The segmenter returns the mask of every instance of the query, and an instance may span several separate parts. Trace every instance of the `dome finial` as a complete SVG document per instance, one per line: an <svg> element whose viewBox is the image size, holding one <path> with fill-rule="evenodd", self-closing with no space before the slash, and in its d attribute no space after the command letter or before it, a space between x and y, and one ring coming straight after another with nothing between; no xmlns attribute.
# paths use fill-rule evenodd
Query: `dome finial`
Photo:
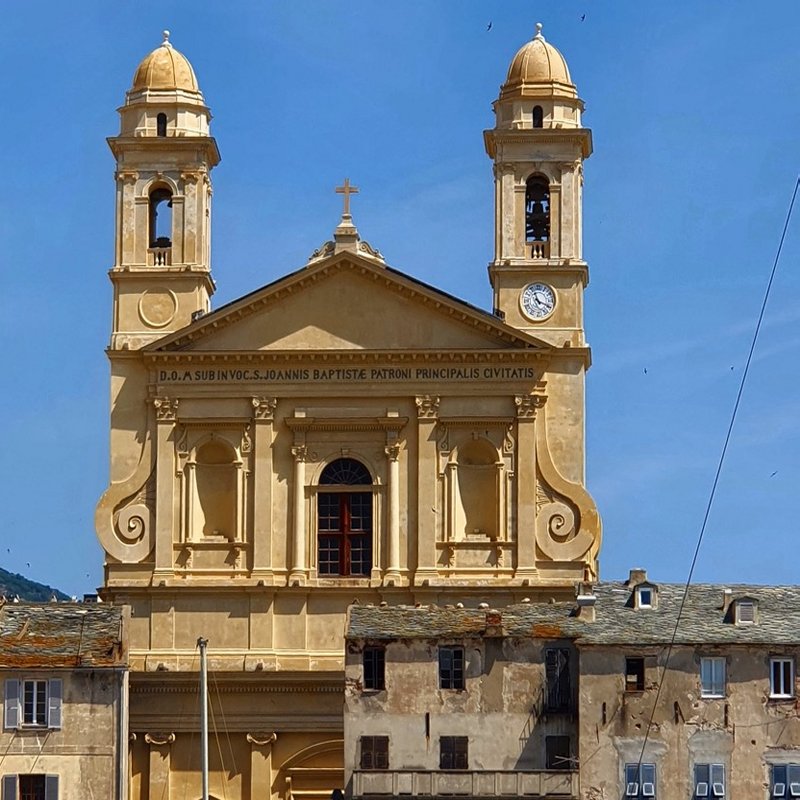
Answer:
<svg viewBox="0 0 800 800"><path fill-rule="evenodd" d="M542 33L543 25L541 22L537 22L535 26L536 32L534 38L538 40L545 41Z"/></svg>
<svg viewBox="0 0 800 800"><path fill-rule="evenodd" d="M170 32L169 30L162 31L163 38L162 47L172 47L171 43L169 42Z"/></svg>

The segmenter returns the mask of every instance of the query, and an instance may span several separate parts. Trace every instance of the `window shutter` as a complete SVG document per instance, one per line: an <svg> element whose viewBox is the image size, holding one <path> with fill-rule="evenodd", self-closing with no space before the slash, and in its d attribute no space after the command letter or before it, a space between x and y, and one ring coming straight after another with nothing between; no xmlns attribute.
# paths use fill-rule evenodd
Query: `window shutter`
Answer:
<svg viewBox="0 0 800 800"><path fill-rule="evenodd" d="M4 695L4 727L7 729L17 729L20 724L20 681L17 679L7 679L5 682Z"/></svg>
<svg viewBox="0 0 800 800"><path fill-rule="evenodd" d="M0 800L17 800L17 775L5 775L2 779L2 789L0 792Z"/></svg>
<svg viewBox="0 0 800 800"><path fill-rule="evenodd" d="M62 727L62 679L50 679L48 689L48 728L59 729Z"/></svg>
<svg viewBox="0 0 800 800"><path fill-rule="evenodd" d="M46 775L45 780L45 800L58 800L59 786L59 775Z"/></svg>

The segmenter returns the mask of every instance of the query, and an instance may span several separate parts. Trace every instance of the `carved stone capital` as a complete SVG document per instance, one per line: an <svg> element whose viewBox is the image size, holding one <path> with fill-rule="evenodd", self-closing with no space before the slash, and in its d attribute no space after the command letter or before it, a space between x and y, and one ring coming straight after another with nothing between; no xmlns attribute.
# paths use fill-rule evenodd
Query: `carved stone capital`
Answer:
<svg viewBox="0 0 800 800"><path fill-rule="evenodd" d="M162 396L153 398L153 404L155 408L157 421L173 421L176 419L179 402L179 399Z"/></svg>
<svg viewBox="0 0 800 800"><path fill-rule="evenodd" d="M157 732L146 733L144 737L146 743L150 745L159 746L163 746L170 745L175 742L176 738L175 733Z"/></svg>
<svg viewBox="0 0 800 800"><path fill-rule="evenodd" d="M296 462L305 462L308 458L309 454L308 447L305 445L299 445L291 448L292 454Z"/></svg>
<svg viewBox="0 0 800 800"><path fill-rule="evenodd" d="M399 459L399 456L401 448L399 444L392 444L385 447L385 452L387 456L390 461L395 462Z"/></svg>
<svg viewBox="0 0 800 800"><path fill-rule="evenodd" d="M544 407L547 399L545 395L535 394L529 395L521 395L515 396L515 403L517 411L517 417L522 419L531 418L535 418L537 410Z"/></svg>
<svg viewBox="0 0 800 800"><path fill-rule="evenodd" d="M117 181L124 184L127 183L133 183L139 178L139 174L137 171L129 170L119 170L115 176Z"/></svg>
<svg viewBox="0 0 800 800"><path fill-rule="evenodd" d="M262 397L254 396L251 401L253 408L253 415L256 420L267 421L272 421L274 417L274 413L277 403L277 399L273 397Z"/></svg>
<svg viewBox="0 0 800 800"><path fill-rule="evenodd" d="M415 397L418 419L435 419L438 414L440 400L439 396L425 395Z"/></svg>
<svg viewBox="0 0 800 800"><path fill-rule="evenodd" d="M277 740L278 736L276 732L267 733L265 732L255 732L251 733L249 731L246 735L246 741L251 744L262 747L271 745Z"/></svg>

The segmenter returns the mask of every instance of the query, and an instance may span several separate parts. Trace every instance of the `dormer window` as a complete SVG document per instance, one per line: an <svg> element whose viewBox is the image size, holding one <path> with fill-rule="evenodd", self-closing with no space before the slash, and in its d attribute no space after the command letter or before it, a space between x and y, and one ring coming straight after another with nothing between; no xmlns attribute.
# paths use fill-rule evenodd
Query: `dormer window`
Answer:
<svg viewBox="0 0 800 800"><path fill-rule="evenodd" d="M751 625L756 623L756 602L751 599L740 599L735 602L735 623L738 625Z"/></svg>
<svg viewBox="0 0 800 800"><path fill-rule="evenodd" d="M634 590L634 607L637 609L652 609L657 607L657 585L647 582L643 582L636 586Z"/></svg>

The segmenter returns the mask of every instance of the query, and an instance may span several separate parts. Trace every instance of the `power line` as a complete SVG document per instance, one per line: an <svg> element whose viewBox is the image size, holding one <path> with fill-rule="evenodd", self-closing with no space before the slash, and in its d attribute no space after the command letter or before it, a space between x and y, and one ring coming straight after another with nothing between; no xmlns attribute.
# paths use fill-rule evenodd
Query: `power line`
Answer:
<svg viewBox="0 0 800 800"><path fill-rule="evenodd" d="M800 183L800 175L796 180L776 253L756 324L745 366L739 386L705 511L677 615L671 638L668 646L662 674L659 681L652 709L649 717L641 750L637 765L637 781L641 773L641 768L648 740L664 683L669 668L669 664L689 590L715 497L719 481L754 353L764 318L767 305L790 222Z"/></svg>

